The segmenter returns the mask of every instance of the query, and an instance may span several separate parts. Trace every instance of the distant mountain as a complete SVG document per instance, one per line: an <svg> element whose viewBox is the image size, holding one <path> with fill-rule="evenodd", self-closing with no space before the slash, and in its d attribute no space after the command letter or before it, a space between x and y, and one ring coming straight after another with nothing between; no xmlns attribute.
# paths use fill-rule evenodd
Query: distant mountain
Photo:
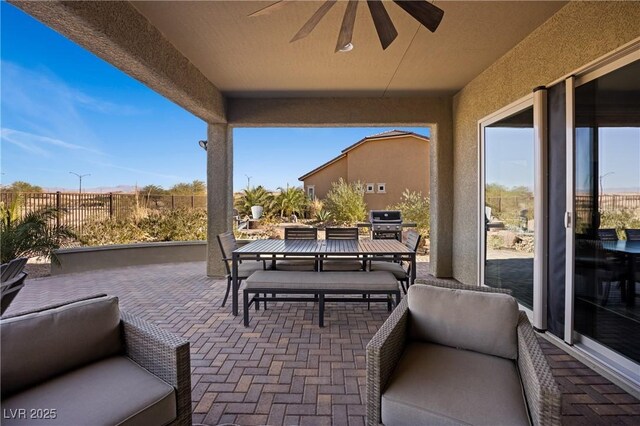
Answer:
<svg viewBox="0 0 640 426"><path fill-rule="evenodd" d="M82 188L82 192L85 193L135 193L136 186L130 185L120 185L113 187L94 187ZM78 192L78 187L73 188L51 187L42 188L44 192L72 192L70 193Z"/></svg>

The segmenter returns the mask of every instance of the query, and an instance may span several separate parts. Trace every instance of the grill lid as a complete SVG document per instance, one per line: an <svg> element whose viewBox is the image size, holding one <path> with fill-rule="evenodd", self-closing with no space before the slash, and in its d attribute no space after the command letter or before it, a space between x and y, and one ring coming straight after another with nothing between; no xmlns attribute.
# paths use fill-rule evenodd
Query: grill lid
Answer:
<svg viewBox="0 0 640 426"><path fill-rule="evenodd" d="M369 214L369 220L372 224L379 223L402 223L402 218L401 211L397 210L371 210Z"/></svg>

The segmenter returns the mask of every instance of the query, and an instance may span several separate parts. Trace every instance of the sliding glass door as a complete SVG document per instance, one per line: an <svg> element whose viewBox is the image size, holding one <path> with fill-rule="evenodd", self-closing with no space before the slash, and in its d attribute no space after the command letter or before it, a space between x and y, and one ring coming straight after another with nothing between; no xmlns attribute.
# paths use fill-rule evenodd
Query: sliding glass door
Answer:
<svg viewBox="0 0 640 426"><path fill-rule="evenodd" d="M534 233L536 228L534 213L534 118L532 101L530 100L522 106L486 122L482 125L483 155L484 230L482 235L484 256L481 274L483 284L492 287L511 289L514 297L524 306L533 310L534 255Z"/></svg>
<svg viewBox="0 0 640 426"><path fill-rule="evenodd" d="M636 363L640 362L640 236L636 242L633 229L640 229L640 61L636 61L601 76L579 78L576 82L575 92L574 193L574 211L573 308L573 328L578 334L596 342Z"/></svg>

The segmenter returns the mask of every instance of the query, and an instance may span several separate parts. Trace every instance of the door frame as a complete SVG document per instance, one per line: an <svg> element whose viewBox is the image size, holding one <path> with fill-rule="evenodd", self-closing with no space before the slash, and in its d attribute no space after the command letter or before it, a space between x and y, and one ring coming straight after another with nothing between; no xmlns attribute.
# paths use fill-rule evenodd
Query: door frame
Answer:
<svg viewBox="0 0 640 426"><path fill-rule="evenodd" d="M539 194L547 195L544 186L547 180L535 178L542 169L541 175L546 176L546 161L537 158L546 152L546 131L539 127L541 122L546 122L546 113L541 114L538 104L544 98L544 111L546 111L546 98L531 93L477 121L478 131L478 180L479 184L478 189L477 221L478 237L478 259L477 278L479 285L485 286L486 235L485 214L485 128L503 119L518 113L533 106L534 124L534 212L537 212L546 205L537 205L546 202ZM536 252L534 259L533 283L534 287L534 303L533 310L520 304L520 308L525 310L534 323L534 327L541 329L546 328L546 285L541 286L536 283L545 283L546 272L544 268L544 256L539 257ZM543 214L540 218L536 217L534 236L534 246L544 247L545 238L546 221ZM536 293L544 292L543 311L537 308L536 302L539 298ZM543 149L538 148L539 142L538 138L544 138ZM538 317L545 322L540 322Z"/></svg>

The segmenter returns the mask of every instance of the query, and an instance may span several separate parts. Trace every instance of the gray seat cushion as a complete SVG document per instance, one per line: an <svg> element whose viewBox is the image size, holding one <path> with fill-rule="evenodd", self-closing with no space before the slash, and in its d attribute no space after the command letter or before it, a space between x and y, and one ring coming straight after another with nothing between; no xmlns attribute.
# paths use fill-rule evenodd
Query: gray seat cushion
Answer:
<svg viewBox="0 0 640 426"><path fill-rule="evenodd" d="M323 290L340 289L394 291L398 290L397 281L390 272L305 272L283 271L258 271L246 280L246 289L276 289L299 290L312 289Z"/></svg>
<svg viewBox="0 0 640 426"><path fill-rule="evenodd" d="M326 260L322 262L322 267L323 271L357 271L362 270L363 265L361 261L350 259L335 259L331 260Z"/></svg>
<svg viewBox="0 0 640 426"><path fill-rule="evenodd" d="M238 277L241 279L245 279L252 275L255 272L264 270L264 265L262 261L253 261L244 261L238 264Z"/></svg>
<svg viewBox="0 0 640 426"><path fill-rule="evenodd" d="M276 269L286 271L315 271L315 259L284 259L282 260L278 260L276 264Z"/></svg>
<svg viewBox="0 0 640 426"><path fill-rule="evenodd" d="M72 303L54 308L1 320L0 325L0 340L2 398L6 397L56 376L98 360L121 353L124 349L121 336L120 315L117 298L112 296L104 296Z"/></svg>
<svg viewBox="0 0 640 426"><path fill-rule="evenodd" d="M48 381L17 394L3 401L3 410L16 409L32 409L56 408L56 419L42 420L42 424L61 425L165 425L176 418L176 398L174 388L150 373L128 358L117 355L89 365ZM6 425L17 424L23 425L31 423L25 420L4 418L2 424Z"/></svg>
<svg viewBox="0 0 640 426"><path fill-rule="evenodd" d="M519 312L516 300L509 295L443 288L426 285L417 284L410 287L408 293L408 305L410 313L409 336L413 340L440 344L516 360L518 351L517 338L517 326Z"/></svg>
<svg viewBox="0 0 640 426"><path fill-rule="evenodd" d="M514 361L502 358L430 343L414 343L408 344L382 396L381 411L382 421L386 426L399 425L458 425L462 424L487 425L529 425L529 419L517 369Z"/></svg>
<svg viewBox="0 0 640 426"><path fill-rule="evenodd" d="M394 262L378 261L371 262L370 271L387 271L392 273L396 278L400 280L407 279L407 273L403 266L398 263Z"/></svg>

